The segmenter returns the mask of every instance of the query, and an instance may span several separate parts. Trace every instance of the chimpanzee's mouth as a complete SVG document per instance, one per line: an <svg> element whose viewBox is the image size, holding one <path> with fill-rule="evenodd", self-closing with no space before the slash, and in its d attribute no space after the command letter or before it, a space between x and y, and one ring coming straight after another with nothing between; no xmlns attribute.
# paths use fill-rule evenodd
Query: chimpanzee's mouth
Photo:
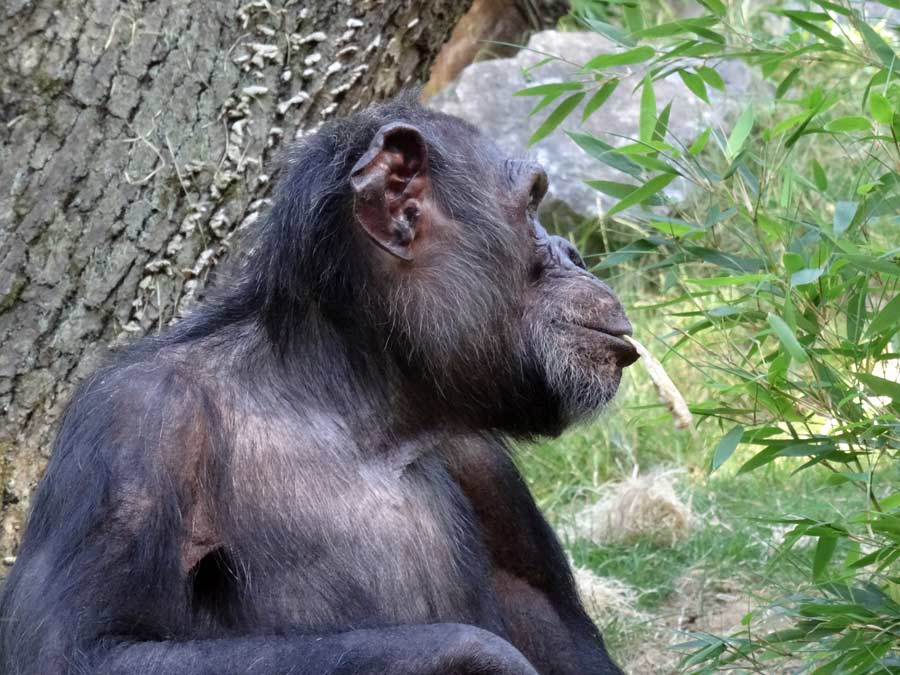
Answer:
<svg viewBox="0 0 900 675"><path fill-rule="evenodd" d="M624 335L631 335L631 325L619 327L602 328L598 326L581 322L570 322L571 325L581 329L589 331L594 334L599 338L615 353L618 365L623 368L635 362L640 358L638 353L634 347L628 342L621 337Z"/></svg>

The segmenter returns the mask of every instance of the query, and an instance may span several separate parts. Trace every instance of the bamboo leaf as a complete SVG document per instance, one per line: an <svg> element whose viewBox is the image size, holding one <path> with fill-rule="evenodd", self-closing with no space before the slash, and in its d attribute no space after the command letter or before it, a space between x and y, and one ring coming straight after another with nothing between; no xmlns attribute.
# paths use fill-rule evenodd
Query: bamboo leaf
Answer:
<svg viewBox="0 0 900 675"><path fill-rule="evenodd" d="M708 66L697 66L695 70L709 86L724 92L727 89L724 81L720 74L715 69Z"/></svg>
<svg viewBox="0 0 900 675"><path fill-rule="evenodd" d="M824 268L805 268L793 273L790 278L790 286L795 287L805 285L812 283L819 279L825 271Z"/></svg>
<svg viewBox="0 0 900 675"><path fill-rule="evenodd" d="M801 69L799 67L791 70L779 84L776 89L775 94L775 98L778 99L782 98L787 91L788 91L795 80L800 73Z"/></svg>
<svg viewBox="0 0 900 675"><path fill-rule="evenodd" d="M885 124L891 124L893 115L892 106L885 96L877 92L872 92L869 99L870 105L870 111L874 119L879 122Z"/></svg>
<svg viewBox="0 0 900 675"><path fill-rule="evenodd" d="M688 149L689 154L695 157L701 153L705 147L710 137L711 132L711 128L706 128L695 140Z"/></svg>
<svg viewBox="0 0 900 675"><path fill-rule="evenodd" d="M582 88L582 84L578 82L560 82L558 83L551 83L539 85L519 90L513 93L514 96L536 96L559 95L568 91L580 91Z"/></svg>
<svg viewBox="0 0 900 675"><path fill-rule="evenodd" d="M783 319L773 313L769 312L767 316L768 323L775 333L784 348L797 362L804 363L808 361L808 355L796 337L791 329Z"/></svg>
<svg viewBox="0 0 900 675"><path fill-rule="evenodd" d="M669 101L659 115L654 127L651 143L663 143L669 126L669 120L672 107L672 101ZM664 149L675 150L670 147Z"/></svg>
<svg viewBox="0 0 900 675"><path fill-rule="evenodd" d="M671 22L656 25L633 33L631 37L638 38L658 38L681 34L688 32L693 32L714 26L719 23L719 19L713 16L703 16L690 19L683 19Z"/></svg>
<svg viewBox="0 0 900 675"><path fill-rule="evenodd" d="M812 577L816 582L822 578L827 567L832 558L836 548L837 540L837 536L820 535L818 540L814 555L812 567Z"/></svg>
<svg viewBox="0 0 900 675"><path fill-rule="evenodd" d="M676 178L676 174L662 174L648 180L645 184L631 192L610 209L607 214L610 216L636 204L640 203L655 195L669 184Z"/></svg>
<svg viewBox="0 0 900 675"><path fill-rule="evenodd" d="M733 454L743 435L744 429L741 425L737 425L730 430L719 442L713 454L711 465L710 473L714 472L728 460Z"/></svg>
<svg viewBox="0 0 900 675"><path fill-rule="evenodd" d="M886 68L896 70L898 66L896 54L891 47L872 27L862 20L856 14L850 18L854 26L860 33L869 48L881 61Z"/></svg>
<svg viewBox="0 0 900 675"><path fill-rule="evenodd" d="M727 153L730 158L735 158L743 147L752 128L754 120L754 114L752 104L742 112L735 125L727 141Z"/></svg>
<svg viewBox="0 0 900 675"><path fill-rule="evenodd" d="M719 0L698 0L699 4L701 5L718 17L723 17L727 14L727 9L724 3Z"/></svg>
<svg viewBox="0 0 900 675"><path fill-rule="evenodd" d="M862 382L877 396L885 396L890 398L896 402L900 402L900 383L895 382L880 377L865 373L858 373L857 377Z"/></svg>
<svg viewBox="0 0 900 675"><path fill-rule="evenodd" d="M838 50L842 51L844 47L843 41L839 38L832 35L822 28L814 24L802 17L800 12L788 11L780 12L788 17L790 21L800 28L808 32L830 46ZM825 15L826 19L831 18Z"/></svg>
<svg viewBox="0 0 900 675"><path fill-rule="evenodd" d="M878 312L872 319L867 332L868 335L873 335L884 332L892 331L900 327L900 294L898 294L883 307Z"/></svg>
<svg viewBox="0 0 900 675"><path fill-rule="evenodd" d="M704 102L709 103L709 100L703 78L696 74L680 68L678 74L687 88Z"/></svg>
<svg viewBox="0 0 900 675"><path fill-rule="evenodd" d="M857 202L840 201L835 204L835 209L833 217L833 232L835 236L841 236L848 228L852 222L857 210L858 206Z"/></svg>
<svg viewBox="0 0 900 675"><path fill-rule="evenodd" d="M814 181L817 189L821 192L826 192L828 185L828 180L824 169L816 159L812 159L812 169Z"/></svg>
<svg viewBox="0 0 900 675"><path fill-rule="evenodd" d="M639 118L639 139L644 142L651 141L656 122L656 101L652 83L649 73L643 79Z"/></svg>
<svg viewBox="0 0 900 675"><path fill-rule="evenodd" d="M582 121L586 120L597 110L603 105L612 94L618 86L619 82L619 78L611 78L600 87L588 100L585 106L582 116Z"/></svg>
<svg viewBox="0 0 900 675"><path fill-rule="evenodd" d="M603 140L589 134L571 131L566 131L567 135L583 150L596 159L635 178L640 178L643 172L640 166L621 154L614 148Z"/></svg>
<svg viewBox="0 0 900 675"><path fill-rule="evenodd" d="M656 53L652 47L645 45L614 54L601 54L591 59L583 66L582 70L597 70L610 67L636 64L646 61L653 57Z"/></svg>
<svg viewBox="0 0 900 675"><path fill-rule="evenodd" d="M585 96L585 92L579 92L569 96L560 103L550 114L528 140L528 146L533 145L548 135L561 124L564 120L577 106Z"/></svg>
<svg viewBox="0 0 900 675"><path fill-rule="evenodd" d="M561 94L549 94L541 99L528 114L528 118L532 117L558 99Z"/></svg>
<svg viewBox="0 0 900 675"><path fill-rule="evenodd" d="M825 126L826 131L835 132L871 131L871 123L868 118L861 116L843 116L829 122Z"/></svg>

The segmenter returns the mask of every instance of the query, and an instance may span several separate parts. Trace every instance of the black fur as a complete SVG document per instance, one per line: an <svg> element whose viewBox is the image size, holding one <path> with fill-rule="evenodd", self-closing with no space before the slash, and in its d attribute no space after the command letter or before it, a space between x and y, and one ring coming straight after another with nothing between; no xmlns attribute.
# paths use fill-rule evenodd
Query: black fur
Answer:
<svg viewBox="0 0 900 675"><path fill-rule="evenodd" d="M424 110L409 95L324 127L287 152L274 207L250 240L233 276L199 308L160 337L143 339L81 385L64 415L48 469L36 493L18 558L0 595L0 672L10 675L272 673L296 674L385 673L400 675L618 673L579 601L563 552L507 454L503 437L553 433L602 405L615 389L620 369L634 358L615 338L628 325L611 291L566 257L564 243L533 227L525 210L535 165L506 159L484 136L460 120ZM403 271L359 231L349 173L384 125L399 120L415 126L427 145L428 183L450 236Z"/></svg>

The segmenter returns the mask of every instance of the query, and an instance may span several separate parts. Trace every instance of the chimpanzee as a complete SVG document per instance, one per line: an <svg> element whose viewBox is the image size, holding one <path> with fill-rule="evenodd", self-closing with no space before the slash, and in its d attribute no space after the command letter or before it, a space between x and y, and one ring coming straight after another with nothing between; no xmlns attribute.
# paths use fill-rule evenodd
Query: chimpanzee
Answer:
<svg viewBox="0 0 900 675"><path fill-rule="evenodd" d="M548 179L535 162L506 158L488 138L460 119L427 110L406 96L323 126L287 151L275 199L229 281L165 334L136 343L83 383L67 409L17 557L0 598L0 668L5 675L324 675L378 673L393 675L507 675L619 673L577 596L566 557L510 457L507 439L551 435L598 410L616 392L622 369L638 357L623 338L632 328L611 289L589 273L575 247L543 230L535 215Z"/></svg>

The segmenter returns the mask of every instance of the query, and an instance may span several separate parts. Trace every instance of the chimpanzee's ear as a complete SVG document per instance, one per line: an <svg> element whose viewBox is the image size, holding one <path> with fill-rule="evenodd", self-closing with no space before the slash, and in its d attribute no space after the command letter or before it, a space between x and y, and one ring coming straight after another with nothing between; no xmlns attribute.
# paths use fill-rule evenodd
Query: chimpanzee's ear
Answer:
<svg viewBox="0 0 900 675"><path fill-rule="evenodd" d="M350 176L351 184L356 194L355 214L361 226L377 245L397 257L409 261L413 259L411 245L417 234L417 227L422 216L422 198L428 186L426 145L421 132L413 126L402 122L394 122L381 127L375 135L368 149L352 168Z"/></svg>

